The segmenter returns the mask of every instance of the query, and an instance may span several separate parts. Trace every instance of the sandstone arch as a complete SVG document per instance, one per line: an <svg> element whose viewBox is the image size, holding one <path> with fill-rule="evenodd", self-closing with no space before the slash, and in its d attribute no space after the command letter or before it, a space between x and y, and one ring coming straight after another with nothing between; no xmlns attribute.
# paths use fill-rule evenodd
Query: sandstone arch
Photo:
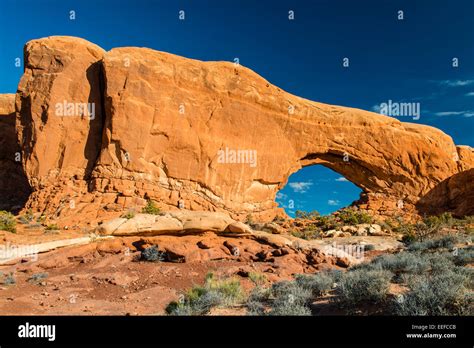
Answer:
<svg viewBox="0 0 474 348"><path fill-rule="evenodd" d="M382 202L393 206L400 199L412 206L437 185L453 175L473 167L472 149L457 148L449 136L433 127L407 123L366 111L314 102L286 93L247 68L224 62L202 62L144 48L117 48L106 52L82 39L63 37L51 37L30 42L25 49L26 70L17 92L17 122L25 159L24 167L35 193L30 197L29 206L57 211L59 206L72 197L80 203L74 209L87 209L96 213L111 205L122 208L149 197L156 199L169 209L176 209L180 200L187 208L195 210L227 211L234 217L244 217L250 212L269 220L279 211L274 200L277 191L285 185L289 175L303 166L320 163L340 173L365 191L367 204L377 210ZM51 100L86 101L92 89L99 91L94 100L104 106L101 127L91 127L91 123L60 120L51 113ZM218 163L218 151L225 148L256 151L259 163L254 168L246 163ZM86 140L92 131L97 156L90 175L86 175L87 161L83 154ZM92 79L87 76L87 69L95 63L101 66ZM90 82L100 84L103 74L104 88L92 88ZM25 141L25 131L35 135L34 141ZM62 213L72 212L66 207L61 207ZM55 144L51 149L51 133ZM52 157L46 149L55 151Z"/></svg>

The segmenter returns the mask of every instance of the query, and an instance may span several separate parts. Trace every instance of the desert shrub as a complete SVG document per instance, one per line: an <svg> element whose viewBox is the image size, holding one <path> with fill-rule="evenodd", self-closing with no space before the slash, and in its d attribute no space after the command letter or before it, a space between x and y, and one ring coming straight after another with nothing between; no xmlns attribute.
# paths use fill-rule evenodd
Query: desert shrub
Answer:
<svg viewBox="0 0 474 348"><path fill-rule="evenodd" d="M306 275L300 274L295 277L296 284L303 288L311 291L314 296L319 296L323 295L329 291L330 291L334 283L333 277L329 274L325 272L320 272L315 274L310 275Z"/></svg>
<svg viewBox="0 0 474 348"><path fill-rule="evenodd" d="M244 294L240 284L239 280L231 278L227 279L216 279L211 272L207 277L205 287L210 290L214 291L220 294L224 305L231 305L244 297Z"/></svg>
<svg viewBox="0 0 474 348"><path fill-rule="evenodd" d="M34 215L32 210L31 208L27 210L24 215L20 216L19 219L20 223L25 224L30 224L34 219Z"/></svg>
<svg viewBox="0 0 474 348"><path fill-rule="evenodd" d="M309 304L312 298L312 291L302 287L294 281L282 281L273 284L270 290L274 300L271 302L269 315L311 315L311 312L309 308Z"/></svg>
<svg viewBox="0 0 474 348"><path fill-rule="evenodd" d="M336 229L342 226L342 224L338 221L334 215L328 215L324 216L320 216L317 220L316 223L319 228L324 231L332 229Z"/></svg>
<svg viewBox="0 0 474 348"><path fill-rule="evenodd" d="M248 214L246 217L245 223L249 225L250 226L251 226L255 223L254 222L253 218L251 214Z"/></svg>
<svg viewBox="0 0 474 348"><path fill-rule="evenodd" d="M254 272L250 272L248 276L249 276L249 278L255 285L259 285L264 284L267 280L267 276L266 278L265 274Z"/></svg>
<svg viewBox="0 0 474 348"><path fill-rule="evenodd" d="M273 220L271 221L278 224L284 223L287 220L282 216L275 216Z"/></svg>
<svg viewBox="0 0 474 348"><path fill-rule="evenodd" d="M466 286L470 281L469 277L461 273L452 271L448 271L441 274L431 275L426 275L422 277L411 277L409 284L410 291L393 303L393 313L399 315L413 316L416 315L473 315L473 309L472 292L469 291Z"/></svg>
<svg viewBox="0 0 474 348"><path fill-rule="evenodd" d="M425 258L430 264L430 270L431 274L440 274L446 272L450 272L456 269L453 260L453 254L449 252L438 252L431 254L425 254Z"/></svg>
<svg viewBox="0 0 474 348"><path fill-rule="evenodd" d="M135 217L135 212L131 210L129 211L128 211L122 215L120 216L123 218L127 219L131 219Z"/></svg>
<svg viewBox="0 0 474 348"><path fill-rule="evenodd" d="M321 230L317 227L314 225L309 225L304 228L305 229L299 230L294 230L290 232L295 237L307 240L309 240L321 238Z"/></svg>
<svg viewBox="0 0 474 348"><path fill-rule="evenodd" d="M47 278L48 277L48 273L44 272L40 272L42 273L38 273L34 274L30 277L28 279L29 282L36 283L41 281Z"/></svg>
<svg viewBox="0 0 474 348"><path fill-rule="evenodd" d="M435 228L437 229L445 227L451 228L455 226L459 226L461 220L458 220L453 217L451 213L447 212L444 213L438 216L432 216L426 217L423 219L423 223L427 226L431 228Z"/></svg>
<svg viewBox="0 0 474 348"><path fill-rule="evenodd" d="M154 201L150 200L148 200L146 206L142 209L142 213L146 214L159 215L161 214L160 208L157 207Z"/></svg>
<svg viewBox="0 0 474 348"><path fill-rule="evenodd" d="M5 276L3 273L1 274L2 278L2 284L5 285L14 285L16 282L15 278L13 273L12 272Z"/></svg>
<svg viewBox="0 0 474 348"><path fill-rule="evenodd" d="M140 259L142 260L151 262L164 261L166 257L166 255L163 251L159 251L159 247L154 245L153 246L145 248L145 249L141 251Z"/></svg>
<svg viewBox="0 0 474 348"><path fill-rule="evenodd" d="M433 249L442 249L440 248L452 249L458 241L457 237L453 235L450 235L439 238L430 239L423 241L411 243L408 247L408 251L413 251Z"/></svg>
<svg viewBox="0 0 474 348"><path fill-rule="evenodd" d="M474 263L474 246L467 246L469 247L456 249L452 254L452 259L454 264L458 266L464 266L471 263Z"/></svg>
<svg viewBox="0 0 474 348"><path fill-rule="evenodd" d="M311 316L311 310L307 305L295 302L292 301L290 297L286 299L281 297L276 299L272 306L272 310L269 313L269 315L276 316Z"/></svg>
<svg viewBox="0 0 474 348"><path fill-rule="evenodd" d="M390 271L384 270L375 270L357 269L352 271L346 272L340 281L338 287L338 291L339 295L338 300L342 304L346 306L350 306L368 303L379 303L384 301L388 295L390 279L391 279L393 275Z"/></svg>
<svg viewBox="0 0 474 348"><path fill-rule="evenodd" d="M166 307L166 312L171 315L203 315L208 313L213 307L220 306L229 306L243 299L244 293L238 280L234 279L227 279L221 280L215 279L213 275L209 273L206 277L204 286L195 286L187 292L180 302L173 301Z"/></svg>
<svg viewBox="0 0 474 348"><path fill-rule="evenodd" d="M263 288L257 285L251 292L248 298L246 303L247 309L247 315L265 315L265 311L268 303L271 292L269 288Z"/></svg>
<svg viewBox="0 0 474 348"><path fill-rule="evenodd" d="M295 218L303 219L312 220L318 219L320 217L320 213L315 210L310 212L300 211L302 210L296 210L295 213Z"/></svg>
<svg viewBox="0 0 474 348"><path fill-rule="evenodd" d="M381 269L390 271L396 274L407 273L420 274L429 270L430 268L430 263L418 253L401 252L396 254L386 254L376 257L372 262L375 266L379 266Z"/></svg>
<svg viewBox="0 0 474 348"><path fill-rule="evenodd" d="M337 218L345 224L352 225L367 223L369 224L373 222L373 218L368 214L362 211L350 208L345 208L340 210L339 210L337 214Z"/></svg>
<svg viewBox="0 0 474 348"><path fill-rule="evenodd" d="M14 215L6 211L0 211L0 230L8 231L9 232L16 233L16 223Z"/></svg>
<svg viewBox="0 0 474 348"><path fill-rule="evenodd" d="M384 230L393 231L396 227L396 225L392 219L388 219L388 218L383 221L379 223L382 229Z"/></svg>
<svg viewBox="0 0 474 348"><path fill-rule="evenodd" d="M60 230L60 229L57 224L50 224L45 227L45 231L55 231Z"/></svg>

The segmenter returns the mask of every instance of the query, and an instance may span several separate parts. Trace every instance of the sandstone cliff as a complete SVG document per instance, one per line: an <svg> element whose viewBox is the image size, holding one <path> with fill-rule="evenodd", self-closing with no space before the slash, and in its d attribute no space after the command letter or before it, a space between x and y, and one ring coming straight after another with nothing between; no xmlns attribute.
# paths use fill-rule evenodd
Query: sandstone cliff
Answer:
<svg viewBox="0 0 474 348"><path fill-rule="evenodd" d="M420 208L426 211L452 208L452 202L440 199L422 199L451 177L462 172L471 179L474 162L473 150L468 147L456 147L451 138L440 130L427 126L400 122L395 119L366 111L318 103L294 96L271 84L249 69L226 62L202 62L144 48L116 48L108 52L82 39L66 37L51 37L29 42L25 47L25 73L20 82L16 96L17 128L23 155L23 167L34 191L27 206L59 214L89 212L95 215L143 203L146 198L157 199L167 210L182 207L194 210L228 211L233 217L241 218L251 213L263 219L271 219L279 210L274 200L277 191L285 185L289 176L304 166L322 164L338 172L364 190L364 208L382 211Z"/></svg>
<svg viewBox="0 0 474 348"><path fill-rule="evenodd" d="M14 104L15 94L0 94L0 210L8 209L11 210L18 210L23 206L30 192L28 182L21 165L21 150L17 140L15 125L15 106Z"/></svg>

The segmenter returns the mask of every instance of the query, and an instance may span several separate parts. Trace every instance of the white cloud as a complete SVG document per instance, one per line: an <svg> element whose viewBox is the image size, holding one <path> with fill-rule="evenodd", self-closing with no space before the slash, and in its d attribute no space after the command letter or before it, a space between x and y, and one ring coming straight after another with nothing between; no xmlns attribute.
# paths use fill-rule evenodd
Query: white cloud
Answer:
<svg viewBox="0 0 474 348"><path fill-rule="evenodd" d="M474 84L474 80L442 80L444 81L440 81L441 86L442 85L445 85L451 87L458 87L465 86L469 85Z"/></svg>
<svg viewBox="0 0 474 348"><path fill-rule="evenodd" d="M348 182L348 180L344 177L340 177L338 178L334 181L341 182Z"/></svg>
<svg viewBox="0 0 474 348"><path fill-rule="evenodd" d="M466 111L452 111L438 112L434 114L437 116L458 116L469 117L473 117L474 115L474 111L468 110L464 110Z"/></svg>
<svg viewBox="0 0 474 348"><path fill-rule="evenodd" d="M294 192L299 193L303 193L310 189L308 188L314 184L311 182L294 182L289 184L289 185L293 190Z"/></svg>
<svg viewBox="0 0 474 348"><path fill-rule="evenodd" d="M468 92L470 93L466 93L465 96L474 96L474 92Z"/></svg>
<svg viewBox="0 0 474 348"><path fill-rule="evenodd" d="M288 196L286 194L279 192L276 195L276 199L283 200L285 200Z"/></svg>
<svg viewBox="0 0 474 348"><path fill-rule="evenodd" d="M328 200L327 204L331 206L335 206L339 205L340 201L338 200Z"/></svg>

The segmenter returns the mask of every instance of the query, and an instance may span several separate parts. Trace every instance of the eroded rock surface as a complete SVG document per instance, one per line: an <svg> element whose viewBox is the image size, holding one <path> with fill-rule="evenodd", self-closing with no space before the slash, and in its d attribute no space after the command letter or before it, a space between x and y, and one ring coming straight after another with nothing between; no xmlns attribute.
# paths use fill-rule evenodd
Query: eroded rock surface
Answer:
<svg viewBox="0 0 474 348"><path fill-rule="evenodd" d="M257 219L270 219L281 212L274 200L277 191L285 185L290 175L304 166L322 164L338 172L363 189L365 207L370 210L403 212L413 208L425 196L450 177L473 168L472 148L457 147L448 135L433 127L407 123L367 111L318 103L294 96L273 85L249 69L226 62L202 62L144 48L117 48L107 52L81 38L52 37L29 42L25 48L26 69L17 94L17 122L26 173L35 193L30 197L29 206L57 214L81 214L95 218L109 211L120 211L131 206L143 204L145 199L155 199L167 210L180 208L229 212L234 219L242 219L251 212ZM91 103L95 105L95 119L81 116L59 118L55 112L57 103ZM443 204L443 200L433 200L434 204Z"/></svg>

